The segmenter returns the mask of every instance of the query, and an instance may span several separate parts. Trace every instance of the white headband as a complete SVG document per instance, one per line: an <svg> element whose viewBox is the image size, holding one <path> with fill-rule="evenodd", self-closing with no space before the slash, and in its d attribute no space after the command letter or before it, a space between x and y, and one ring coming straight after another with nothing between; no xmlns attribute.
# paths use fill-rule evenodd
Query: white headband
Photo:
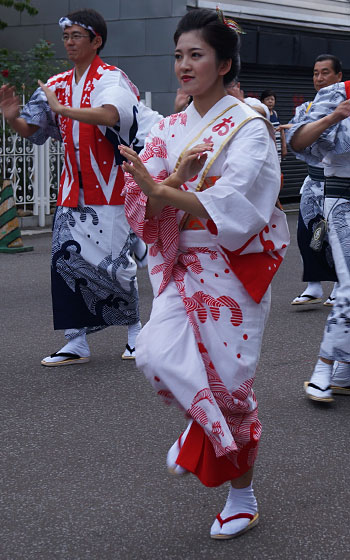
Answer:
<svg viewBox="0 0 350 560"><path fill-rule="evenodd" d="M96 36L98 35L94 29L90 26L88 26L80 22L70 20L68 17L61 17L59 21L59 25L64 32L65 27L70 27L73 25L77 25L82 27L90 31Z"/></svg>

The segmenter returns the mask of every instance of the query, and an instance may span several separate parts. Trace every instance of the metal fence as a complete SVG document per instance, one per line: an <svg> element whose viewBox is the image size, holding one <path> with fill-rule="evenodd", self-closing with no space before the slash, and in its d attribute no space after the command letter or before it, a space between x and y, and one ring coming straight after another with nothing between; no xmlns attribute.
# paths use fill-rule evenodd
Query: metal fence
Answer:
<svg viewBox="0 0 350 560"><path fill-rule="evenodd" d="M63 163L63 148L60 142L51 139L41 146L33 145L30 141L19 136L7 126L2 115L2 126L0 144L0 177L11 180L14 193L15 203L21 214L26 215L31 214L38 217L38 226L45 226L45 215L51 214L51 208L56 205L59 180Z"/></svg>
<svg viewBox="0 0 350 560"><path fill-rule="evenodd" d="M59 182L64 159L63 145L58 141L50 139L42 146L33 145L29 140L22 138L6 125L2 114L0 121L2 125L0 143L0 177L11 180L13 186L15 202L20 214L26 215L31 214L38 217L37 225L43 227L46 223L45 216L50 214L52 208L56 205ZM148 107L152 108L152 97L151 92L145 92L144 102ZM26 102L23 97L22 103Z"/></svg>

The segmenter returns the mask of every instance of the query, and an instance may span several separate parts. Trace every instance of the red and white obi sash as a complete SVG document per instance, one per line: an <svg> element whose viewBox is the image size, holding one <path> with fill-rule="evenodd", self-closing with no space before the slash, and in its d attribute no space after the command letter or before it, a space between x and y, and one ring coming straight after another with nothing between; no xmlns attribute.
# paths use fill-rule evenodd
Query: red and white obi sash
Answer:
<svg viewBox="0 0 350 560"><path fill-rule="evenodd" d="M233 252L219 244L219 250L230 268L241 282L253 300L259 303L270 284L282 261L286 248L285 239L277 233L284 230L285 215L275 207L270 223L265 226L262 231L256 233L241 247ZM209 172L214 162L226 145L239 130L250 120L263 118L262 116L253 114L240 104L232 104L217 115L206 125L192 132L175 165L175 171L180 163L184 153L195 145L213 141L213 151L208 153L206 164L199 174L188 181L181 188L188 191L200 191L213 186L218 178L211 176ZM155 266L153 270L162 270L163 276L157 291L161 293L169 281L173 265L176 261L179 232L183 229L199 229L204 226L211 234L217 235L217 228L212 220L198 219L180 210L177 213L177 224L172 224L172 230L170 235L168 222L164 235L171 237L174 241L169 249L162 253L164 264ZM273 127L265 118L271 137L274 138ZM166 242L166 236L157 243ZM154 252L151 247L150 256ZM192 228L191 222L195 223Z"/></svg>
<svg viewBox="0 0 350 560"><path fill-rule="evenodd" d="M124 177L122 169L115 161L115 153L113 144L108 140L97 126L79 122L79 144L80 164L84 193L85 203L93 205L124 205L124 197L120 196L124 185ZM79 182L78 169L73 140L73 119L59 115L58 122L65 149L64 162L64 167L61 177L57 205L73 207L78 206L79 190ZM97 55L93 61L86 77L83 89L80 108L91 107L90 95L105 72L114 71L122 72L123 76L134 95L138 98L138 90L125 74L118 69L103 62ZM46 84L54 90L60 103L66 106L72 106L72 83L74 72L74 68L68 71L50 78Z"/></svg>
<svg viewBox="0 0 350 560"><path fill-rule="evenodd" d="M279 267L282 262L286 247L284 243L280 246L276 246L275 239L279 245L279 237L275 232L284 224L285 218L283 213L276 208L271 219L271 224L267 224L262 231L255 234L238 250L231 251L220 245L220 252L231 269L253 299L259 304ZM230 139L249 121L256 118L264 118L259 115L248 116L243 107L236 103L227 108L202 129L186 146L179 157L175 169L179 166L184 153L196 145L202 143L213 142L213 151L208 154L208 158L205 166L198 175L190 180L183 188L193 191L200 191L213 186L219 177L210 177L208 174L214 162ZM179 229L199 229L202 224L212 234L217 235L217 229L213 221L203 219L199 221L185 212L179 224ZM270 133L273 139L273 128L265 118Z"/></svg>

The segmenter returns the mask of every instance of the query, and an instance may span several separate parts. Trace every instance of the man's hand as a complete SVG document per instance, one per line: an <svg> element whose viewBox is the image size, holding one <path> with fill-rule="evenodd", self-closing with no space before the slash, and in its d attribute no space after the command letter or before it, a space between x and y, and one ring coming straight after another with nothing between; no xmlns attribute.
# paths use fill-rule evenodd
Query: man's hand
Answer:
<svg viewBox="0 0 350 560"><path fill-rule="evenodd" d="M20 111L20 102L19 97L15 95L15 87L8 85L3 85L0 89L0 108L6 120L11 124L14 120L18 118Z"/></svg>
<svg viewBox="0 0 350 560"><path fill-rule="evenodd" d="M54 92L50 90L50 88L45 85L41 80L38 80L38 83L41 88L44 92L47 98L48 103L50 107L54 112L58 114L62 114L62 110L64 109L64 105L60 104Z"/></svg>
<svg viewBox="0 0 350 560"><path fill-rule="evenodd" d="M244 102L244 92L240 87L240 82L238 82L234 84L229 84L226 88L227 93L232 96L238 99L243 102Z"/></svg>
<svg viewBox="0 0 350 560"><path fill-rule="evenodd" d="M299 128L295 133L290 143L293 150L299 152L316 142L323 132L328 128L336 124L350 116L350 100L346 100L338 105L334 111L328 115L316 121L307 124Z"/></svg>
<svg viewBox="0 0 350 560"><path fill-rule="evenodd" d="M177 113L182 111L186 109L188 105L189 101L189 95L183 92L182 88L178 88L174 104L174 111Z"/></svg>
<svg viewBox="0 0 350 560"><path fill-rule="evenodd" d="M37 81L46 95L49 106L55 113L74 120L88 124L114 127L119 120L119 113L114 105L107 104L100 107L86 107L82 108L67 106L60 103L59 102L54 92L39 80Z"/></svg>

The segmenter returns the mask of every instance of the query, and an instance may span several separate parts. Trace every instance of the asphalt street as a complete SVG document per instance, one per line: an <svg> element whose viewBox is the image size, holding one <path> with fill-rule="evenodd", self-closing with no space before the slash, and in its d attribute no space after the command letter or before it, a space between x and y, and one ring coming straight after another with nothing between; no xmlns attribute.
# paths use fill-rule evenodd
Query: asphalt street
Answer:
<svg viewBox="0 0 350 560"><path fill-rule="evenodd" d="M296 242L296 214L288 214L293 243L273 284L272 307L266 331L255 387L259 403L263 432L254 483L260 514L260 524L244 536L225 542L209 540L209 529L216 514L222 509L228 488L206 489L192 476L177 479L168 475L165 465L166 452L186 424L180 411L164 406L133 362L123 362L120 357L126 342L126 328L110 328L89 337L93 357L89 364L59 368L45 368L40 365L41 358L60 348L63 342L62 332L53 332L50 293L50 234L24 237L25 243L34 245L33 253L0 254L0 342L1 352L0 417L0 560L227 560L342 560L350 558L349 513L349 467L348 434L350 415L350 398L339 396L333 405L320 405L307 400L303 392L303 381L309 378L316 360L328 309L322 305L296 307L290 305L291 300L302 292L301 264ZM152 298L147 272L143 269L139 274L142 322L147 322ZM325 283L325 300L332 286Z"/></svg>

